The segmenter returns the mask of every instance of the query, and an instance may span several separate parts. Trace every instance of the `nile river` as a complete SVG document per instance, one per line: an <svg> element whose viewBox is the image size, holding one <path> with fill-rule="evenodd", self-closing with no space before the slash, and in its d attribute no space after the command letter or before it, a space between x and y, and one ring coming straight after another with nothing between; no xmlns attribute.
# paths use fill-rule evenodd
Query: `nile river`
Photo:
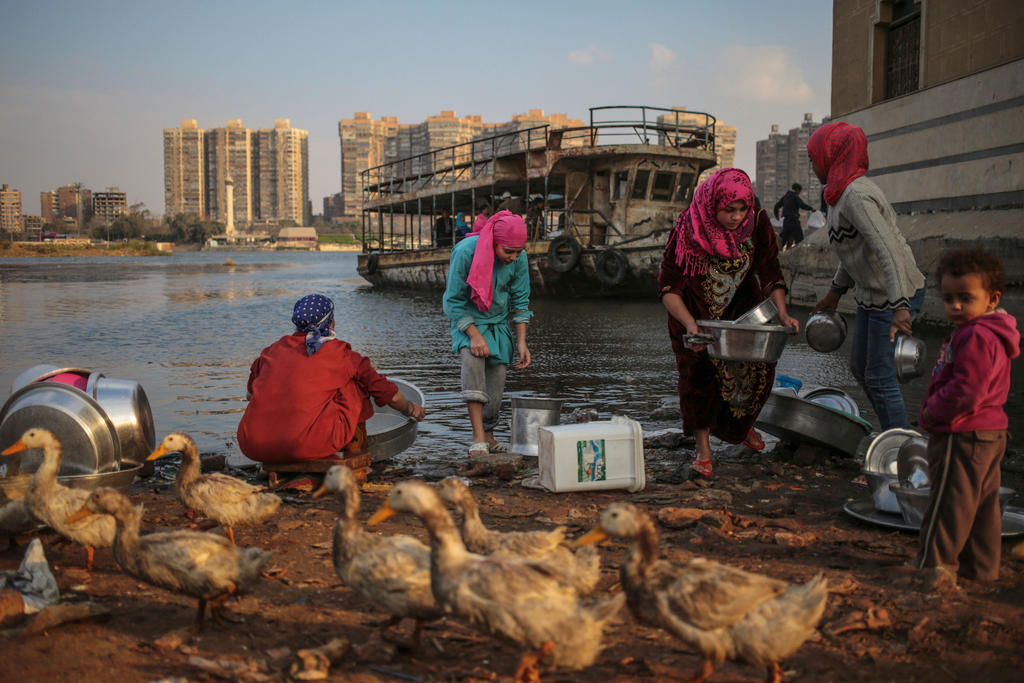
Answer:
<svg viewBox="0 0 1024 683"><path fill-rule="evenodd" d="M440 309L440 293L375 291L356 274L356 254L333 252L199 252L140 258L0 258L0 323L4 332L0 356L0 386L6 399L13 378L36 363L92 369L114 378L136 380L143 386L153 409L158 439L172 430L189 432L204 452L222 452L237 462L236 426L244 409L248 368L261 349L290 331L292 303L309 292L322 292L336 301L336 334L373 360L379 371L415 383L426 394L428 415L415 444L397 459L416 468L455 469L471 438L463 404L458 399L459 373L450 349L449 322ZM675 395L676 375L662 305L652 296L651 301L539 299L531 305L536 314L527 334L534 361L530 369L509 371L506 399L513 396L566 398L564 416L576 407L594 407L604 420L616 412L640 421L646 431L679 425L675 422L653 421L649 417L663 397ZM856 397L865 418L874 418L847 368L846 351L829 356L810 351L801 335L788 344L777 371L810 383L841 387ZM904 386L909 408L915 413L927 382L922 377ZM945 329L917 328L929 344L929 369ZM1011 425L1023 414L1017 381L1010 403ZM228 255L237 265L223 265Z"/></svg>

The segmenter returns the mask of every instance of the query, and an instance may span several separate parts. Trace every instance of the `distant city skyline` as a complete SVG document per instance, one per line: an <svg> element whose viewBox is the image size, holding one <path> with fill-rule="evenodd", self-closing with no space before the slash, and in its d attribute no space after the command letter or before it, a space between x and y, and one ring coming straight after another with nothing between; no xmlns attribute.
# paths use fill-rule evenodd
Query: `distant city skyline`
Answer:
<svg viewBox="0 0 1024 683"><path fill-rule="evenodd" d="M465 2L393 3L385 20L374 6L328 2L294 2L286 8L265 1L205 3L184 0L174 6L106 0L85 3L53 0L45 3L9 3L0 30L0 55L8 66L0 76L0 180L30 199L47 189L80 182L91 189L117 186L156 215L164 214L161 131L193 118L210 127L236 117L256 127L282 117L309 133L309 199L318 213L324 197L341 191L338 121L357 111L420 122L442 110L503 122L537 107L586 121L590 106L637 104L707 111L737 129L735 164L754 173L755 142L768 136L772 123L784 130L799 126L806 111L817 121L829 114L832 17L831 3L814 0L779 2L744 0L716 5L638 1L624 11L619 3L596 1L551 4L524 0L511 11L504 6ZM41 48L40 36L50 35L54 25L73 20L75 28ZM244 48L254 41L287 49Z"/></svg>

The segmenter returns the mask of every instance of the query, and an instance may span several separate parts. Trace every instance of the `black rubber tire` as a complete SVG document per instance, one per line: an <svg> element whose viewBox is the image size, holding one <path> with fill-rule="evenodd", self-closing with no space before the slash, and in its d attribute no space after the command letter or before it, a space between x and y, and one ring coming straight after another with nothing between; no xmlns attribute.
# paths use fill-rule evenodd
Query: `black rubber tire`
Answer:
<svg viewBox="0 0 1024 683"><path fill-rule="evenodd" d="M377 253L370 253L367 257L365 264L365 270L368 275L372 275L377 272L379 264L379 257Z"/></svg>
<svg viewBox="0 0 1024 683"><path fill-rule="evenodd" d="M627 257L620 250L609 248L600 252L594 261L595 277L603 284L607 286L614 286L620 284L628 275L630 268Z"/></svg>
<svg viewBox="0 0 1024 683"><path fill-rule="evenodd" d="M578 241L571 236L563 235L552 240L549 246L547 254L549 268L558 273L563 273L567 272L576 266L579 260L582 249Z"/></svg>

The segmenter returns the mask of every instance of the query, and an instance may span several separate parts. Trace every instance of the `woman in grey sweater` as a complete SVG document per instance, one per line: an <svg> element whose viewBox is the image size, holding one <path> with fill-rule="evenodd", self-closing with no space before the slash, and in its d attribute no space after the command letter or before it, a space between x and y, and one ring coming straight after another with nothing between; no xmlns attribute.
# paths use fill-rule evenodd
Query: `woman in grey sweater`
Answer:
<svg viewBox="0 0 1024 683"><path fill-rule="evenodd" d="M894 211L876 184L864 176L868 168L867 139L860 127L837 121L818 128L808 141L807 147L814 172L825 187L825 200L829 206L827 227L829 239L840 261L828 293L816 305L815 310L835 310L843 294L852 288L857 307L851 362L853 373L867 395L878 417L883 430L895 427L910 427L894 364L895 337L897 333L912 334L911 321L923 302L925 278L917 267L912 251L896 225Z"/></svg>

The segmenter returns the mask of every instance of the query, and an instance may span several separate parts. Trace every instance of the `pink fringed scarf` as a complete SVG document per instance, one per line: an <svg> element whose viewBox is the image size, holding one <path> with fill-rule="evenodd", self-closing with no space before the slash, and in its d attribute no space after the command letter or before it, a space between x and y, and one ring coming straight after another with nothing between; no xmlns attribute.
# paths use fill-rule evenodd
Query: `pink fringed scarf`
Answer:
<svg viewBox="0 0 1024 683"><path fill-rule="evenodd" d="M848 185L857 178L865 175L869 167L866 136L861 128L844 122L834 122L819 127L811 136L807 144L807 150L813 162L827 174L824 196L827 204L831 206L837 203Z"/></svg>
<svg viewBox="0 0 1024 683"><path fill-rule="evenodd" d="M707 273L709 257L736 259L740 255L739 246L749 238L755 225L754 194L748 175L740 169L724 168L714 173L698 187L689 208L680 214L675 225L677 234L676 249L676 261L686 276L701 275ZM729 230L721 226L717 219L717 212L737 200L745 201L749 209L747 216L735 230Z"/></svg>
<svg viewBox="0 0 1024 683"><path fill-rule="evenodd" d="M493 271L495 258L494 245L498 244L507 247L524 248L527 240L527 228L522 217L507 210L503 210L494 214L483 226L477 234L477 242L467 281L471 289L471 299L482 312L489 309L493 300Z"/></svg>

